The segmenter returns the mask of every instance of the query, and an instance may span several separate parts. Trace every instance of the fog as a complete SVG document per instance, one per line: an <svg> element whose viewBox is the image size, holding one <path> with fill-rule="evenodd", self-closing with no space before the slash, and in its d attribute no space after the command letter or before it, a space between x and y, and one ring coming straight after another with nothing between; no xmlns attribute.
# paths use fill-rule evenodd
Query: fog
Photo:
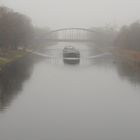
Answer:
<svg viewBox="0 0 140 140"><path fill-rule="evenodd" d="M61 0L0 0L0 92L0 140L140 140L140 56L140 21L140 2L136 0Z"/></svg>
<svg viewBox="0 0 140 140"><path fill-rule="evenodd" d="M136 20L140 19L140 1L138 0L107 0L54 0L21 0L1 0L1 5L3 5L25 14L32 18L33 22L33 24L38 26L45 27L49 27L53 29L64 27L89 27L109 25L117 26L121 26L125 24L129 24L135 21Z"/></svg>

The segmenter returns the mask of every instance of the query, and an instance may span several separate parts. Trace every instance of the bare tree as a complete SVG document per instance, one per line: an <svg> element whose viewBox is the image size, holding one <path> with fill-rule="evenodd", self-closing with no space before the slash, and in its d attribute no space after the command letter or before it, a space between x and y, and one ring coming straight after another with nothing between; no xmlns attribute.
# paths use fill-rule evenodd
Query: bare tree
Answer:
<svg viewBox="0 0 140 140"><path fill-rule="evenodd" d="M123 26L118 34L118 35L114 43L115 45L119 47L128 48L136 50L140 50L140 23L137 21L133 23L129 26Z"/></svg>
<svg viewBox="0 0 140 140"><path fill-rule="evenodd" d="M27 16L24 15L13 11L5 7L0 7L0 47L13 48L17 48L19 46L24 46L24 47L28 46L33 35L33 27L30 20Z"/></svg>

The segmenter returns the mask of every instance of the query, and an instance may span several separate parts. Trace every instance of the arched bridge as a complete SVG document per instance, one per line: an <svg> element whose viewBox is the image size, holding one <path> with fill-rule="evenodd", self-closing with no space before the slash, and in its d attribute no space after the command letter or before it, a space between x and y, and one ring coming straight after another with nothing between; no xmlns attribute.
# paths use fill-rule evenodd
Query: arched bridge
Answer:
<svg viewBox="0 0 140 140"><path fill-rule="evenodd" d="M53 30L49 32L47 38L45 38L49 41L64 42L91 42L95 41L91 38L95 35L96 32L90 29L82 28L63 28L61 29Z"/></svg>

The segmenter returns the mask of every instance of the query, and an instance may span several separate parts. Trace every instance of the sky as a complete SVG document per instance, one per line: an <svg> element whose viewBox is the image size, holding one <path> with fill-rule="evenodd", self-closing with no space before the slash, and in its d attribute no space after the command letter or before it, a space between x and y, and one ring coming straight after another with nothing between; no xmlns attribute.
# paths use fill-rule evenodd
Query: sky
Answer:
<svg viewBox="0 0 140 140"><path fill-rule="evenodd" d="M34 25L44 27L49 27L53 29L63 28L64 27L86 27L86 28L98 26L107 26L105 25L121 26L125 24L129 24L135 21L140 19L140 0L0 0L1 5L3 5L25 14L29 16L32 20Z"/></svg>

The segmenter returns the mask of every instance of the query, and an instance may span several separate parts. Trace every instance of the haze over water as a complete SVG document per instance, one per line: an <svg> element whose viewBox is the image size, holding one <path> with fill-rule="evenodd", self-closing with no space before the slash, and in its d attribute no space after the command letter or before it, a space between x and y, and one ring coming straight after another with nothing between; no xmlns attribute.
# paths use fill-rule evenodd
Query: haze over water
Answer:
<svg viewBox="0 0 140 140"><path fill-rule="evenodd" d="M132 67L128 64L123 62L109 54L95 59L85 59L91 55L91 51L87 45L73 44L73 46L78 46L82 56L80 63L76 65L70 65L63 62L62 55L62 49L67 43L61 43L56 45L47 47L46 54L53 56L57 58L44 59L39 61L33 65L32 57L26 58L27 60L23 60L10 66L5 69L0 77L1 89L1 107L3 111L0 114L0 138L3 140L13 140L17 139L24 140L39 140L37 139L46 140L64 140L68 139L73 140L92 140L90 139L103 140L105 139L110 140L114 139L121 140L138 140L140 137L139 131L140 127L140 109L139 111L140 103L139 87L140 79L139 68L136 66ZM9 78L11 82L5 82L8 81Z"/></svg>
<svg viewBox="0 0 140 140"><path fill-rule="evenodd" d="M7 61L11 58L7 54L13 54L13 51L19 58L15 62L9 63L5 67L1 67L0 72L0 140L140 140L140 55L139 51L140 41L140 23L136 22L129 27L122 28L120 31L115 29L123 25L127 25L139 19L140 19L140 1L138 0L86 0L26 0L22 1L18 0L1 0L0 4L13 9L19 13L12 12L6 8L2 18L4 20L0 25L0 62ZM34 26L30 23L26 17L21 15L20 12L30 17ZM29 54L21 58L19 52ZM20 21L25 21L27 25ZM48 28L52 29L52 33ZM46 37L50 36L50 40ZM88 29L92 27L96 28Z"/></svg>

